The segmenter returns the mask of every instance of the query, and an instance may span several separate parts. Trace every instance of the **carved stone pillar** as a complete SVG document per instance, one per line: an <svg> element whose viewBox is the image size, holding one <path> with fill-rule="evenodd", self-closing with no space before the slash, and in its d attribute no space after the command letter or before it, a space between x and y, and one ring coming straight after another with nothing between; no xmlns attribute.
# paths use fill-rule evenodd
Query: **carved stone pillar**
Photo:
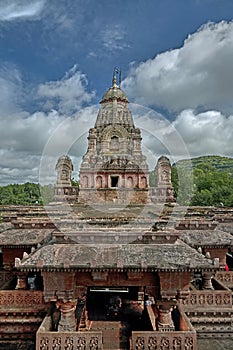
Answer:
<svg viewBox="0 0 233 350"><path fill-rule="evenodd" d="M75 311L77 300L71 300L73 301L64 302L60 302L59 305L60 305L61 317L58 326L58 331L61 332L72 332L76 331L76 326Z"/></svg>
<svg viewBox="0 0 233 350"><path fill-rule="evenodd" d="M202 287L203 289L212 290L214 289L212 285L211 279L212 275L212 272L204 272L202 276L203 278L203 283Z"/></svg>
<svg viewBox="0 0 233 350"><path fill-rule="evenodd" d="M21 272L17 273L17 284L15 288L15 289L26 290L27 288L27 276L23 273L19 273Z"/></svg>
<svg viewBox="0 0 233 350"><path fill-rule="evenodd" d="M163 302L159 302L158 305L158 318L157 323L159 332L160 331L170 331L175 330L174 324L172 319L171 310L172 312L172 307L174 304L174 302L165 301Z"/></svg>

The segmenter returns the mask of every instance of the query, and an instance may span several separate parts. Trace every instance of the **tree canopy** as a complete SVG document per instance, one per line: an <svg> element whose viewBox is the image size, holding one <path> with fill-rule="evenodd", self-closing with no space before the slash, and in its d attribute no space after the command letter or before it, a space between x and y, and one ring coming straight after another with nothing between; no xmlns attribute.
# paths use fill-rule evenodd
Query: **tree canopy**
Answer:
<svg viewBox="0 0 233 350"><path fill-rule="evenodd" d="M48 204L53 198L53 186L49 185L45 186L40 186L39 184L31 183L27 183L23 184L12 184L0 187L0 205L9 205L7 204L16 205L29 205Z"/></svg>
<svg viewBox="0 0 233 350"><path fill-rule="evenodd" d="M177 202L180 204L186 205L217 206L233 206L233 167L217 167L209 163L207 159L197 163L192 169L184 167L182 163L172 167L172 180L177 198Z"/></svg>
<svg viewBox="0 0 233 350"><path fill-rule="evenodd" d="M178 204L184 205L217 206L233 206L233 159L219 156L201 156L203 157L194 158L190 160L181 160L172 166L172 174L171 178L174 189L176 199ZM156 177L154 172L150 172L150 186L156 186Z"/></svg>

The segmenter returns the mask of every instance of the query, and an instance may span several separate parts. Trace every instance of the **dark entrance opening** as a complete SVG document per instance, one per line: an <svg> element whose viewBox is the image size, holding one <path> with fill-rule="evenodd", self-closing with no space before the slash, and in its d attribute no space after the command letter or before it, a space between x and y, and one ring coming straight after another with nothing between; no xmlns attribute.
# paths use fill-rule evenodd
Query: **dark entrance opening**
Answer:
<svg viewBox="0 0 233 350"><path fill-rule="evenodd" d="M132 331L152 331L151 323L147 313L145 311L138 303L138 295L139 287L89 287L86 300L86 305L88 313L88 317L92 322L93 331L96 331L95 326L97 325L99 331L101 326L104 342L110 337L109 334L113 334L115 330L117 333L117 337L119 340L119 344L114 343L107 347L109 349L119 349L126 350L130 349L130 340Z"/></svg>
<svg viewBox="0 0 233 350"><path fill-rule="evenodd" d="M125 287L90 287L87 294L87 299L86 304L88 312L89 319L94 320L107 320L111 317L110 313L112 304L119 303L118 307L122 307L125 302L132 300L137 300L138 287L133 287L129 288ZM118 314L116 318L117 319L121 318Z"/></svg>
<svg viewBox="0 0 233 350"><path fill-rule="evenodd" d="M119 186L119 176L111 176L111 187L114 187L115 188Z"/></svg>

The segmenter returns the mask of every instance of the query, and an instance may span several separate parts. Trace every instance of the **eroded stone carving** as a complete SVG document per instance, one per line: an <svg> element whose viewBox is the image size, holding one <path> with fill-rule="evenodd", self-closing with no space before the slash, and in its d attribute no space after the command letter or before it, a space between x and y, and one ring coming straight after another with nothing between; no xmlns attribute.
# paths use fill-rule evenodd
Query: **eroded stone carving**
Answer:
<svg viewBox="0 0 233 350"><path fill-rule="evenodd" d="M145 342L144 337L137 337L136 342L135 349L138 350L145 350Z"/></svg>
<svg viewBox="0 0 233 350"><path fill-rule="evenodd" d="M169 343L169 338L167 337L162 337L161 340L160 345L160 349L163 350L169 350L170 342Z"/></svg>
<svg viewBox="0 0 233 350"><path fill-rule="evenodd" d="M186 337L185 340L184 345L184 349L187 350L192 350L194 349L193 338L189 337Z"/></svg>
<svg viewBox="0 0 233 350"><path fill-rule="evenodd" d="M98 350L98 338L96 337L91 337L90 342L90 347L89 345L90 350Z"/></svg>
<svg viewBox="0 0 233 350"><path fill-rule="evenodd" d="M40 341L40 345L38 346L40 346L40 350L49 350L49 338L47 337L42 337Z"/></svg>
<svg viewBox="0 0 233 350"><path fill-rule="evenodd" d="M157 350L157 339L154 337L149 337L148 342L148 349L151 350Z"/></svg>

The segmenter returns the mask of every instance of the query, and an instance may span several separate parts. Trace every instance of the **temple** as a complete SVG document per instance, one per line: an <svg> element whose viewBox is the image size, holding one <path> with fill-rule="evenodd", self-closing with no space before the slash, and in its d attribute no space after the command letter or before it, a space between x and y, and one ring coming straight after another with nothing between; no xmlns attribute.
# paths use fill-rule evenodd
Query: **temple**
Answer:
<svg viewBox="0 0 233 350"><path fill-rule="evenodd" d="M128 106L128 99L114 76L112 85L102 97L101 106L94 127L89 130L87 151L83 157L80 169L80 186L73 186L72 181L73 164L69 155L61 155L56 164L57 177L53 202L46 206L5 206L1 207L0 243L0 349L49 350L117 350L184 350L232 349L233 320L232 294L233 284L233 209L212 207L183 207L175 204L171 176L171 164L167 157L161 155L154 170L157 182L153 188L149 183L149 169L141 147L142 137L139 129L135 127L132 115ZM229 267L226 271L226 261Z"/></svg>
<svg viewBox="0 0 233 350"><path fill-rule="evenodd" d="M90 200L99 201L116 202L121 203L129 199L131 203L142 202L147 203L149 175L149 171L145 156L143 156L141 148L141 134L140 129L136 128L133 121L132 115L128 107L128 98L116 83L116 77L114 75L113 84L103 96L101 101L101 105L94 128L89 129L88 144L88 149L83 159L80 169L80 194L81 200L86 201Z"/></svg>
<svg viewBox="0 0 233 350"><path fill-rule="evenodd" d="M60 157L56 165L57 179L55 190L55 200L60 201L66 201L84 203L89 204L98 203L139 204L145 204L150 201L159 202L174 202L174 193L171 178L171 165L169 159L164 156L160 157L154 171L158 180L155 188L149 185L149 170L146 158L142 152L142 139L140 129L135 127L132 114L129 108L129 102L127 96L117 83L117 78L114 74L112 85L105 93L100 102L101 106L94 127L89 130L87 151L82 160L79 173L80 181L80 185L78 189L72 186L71 181L71 177L73 165L68 155L64 155Z"/></svg>

